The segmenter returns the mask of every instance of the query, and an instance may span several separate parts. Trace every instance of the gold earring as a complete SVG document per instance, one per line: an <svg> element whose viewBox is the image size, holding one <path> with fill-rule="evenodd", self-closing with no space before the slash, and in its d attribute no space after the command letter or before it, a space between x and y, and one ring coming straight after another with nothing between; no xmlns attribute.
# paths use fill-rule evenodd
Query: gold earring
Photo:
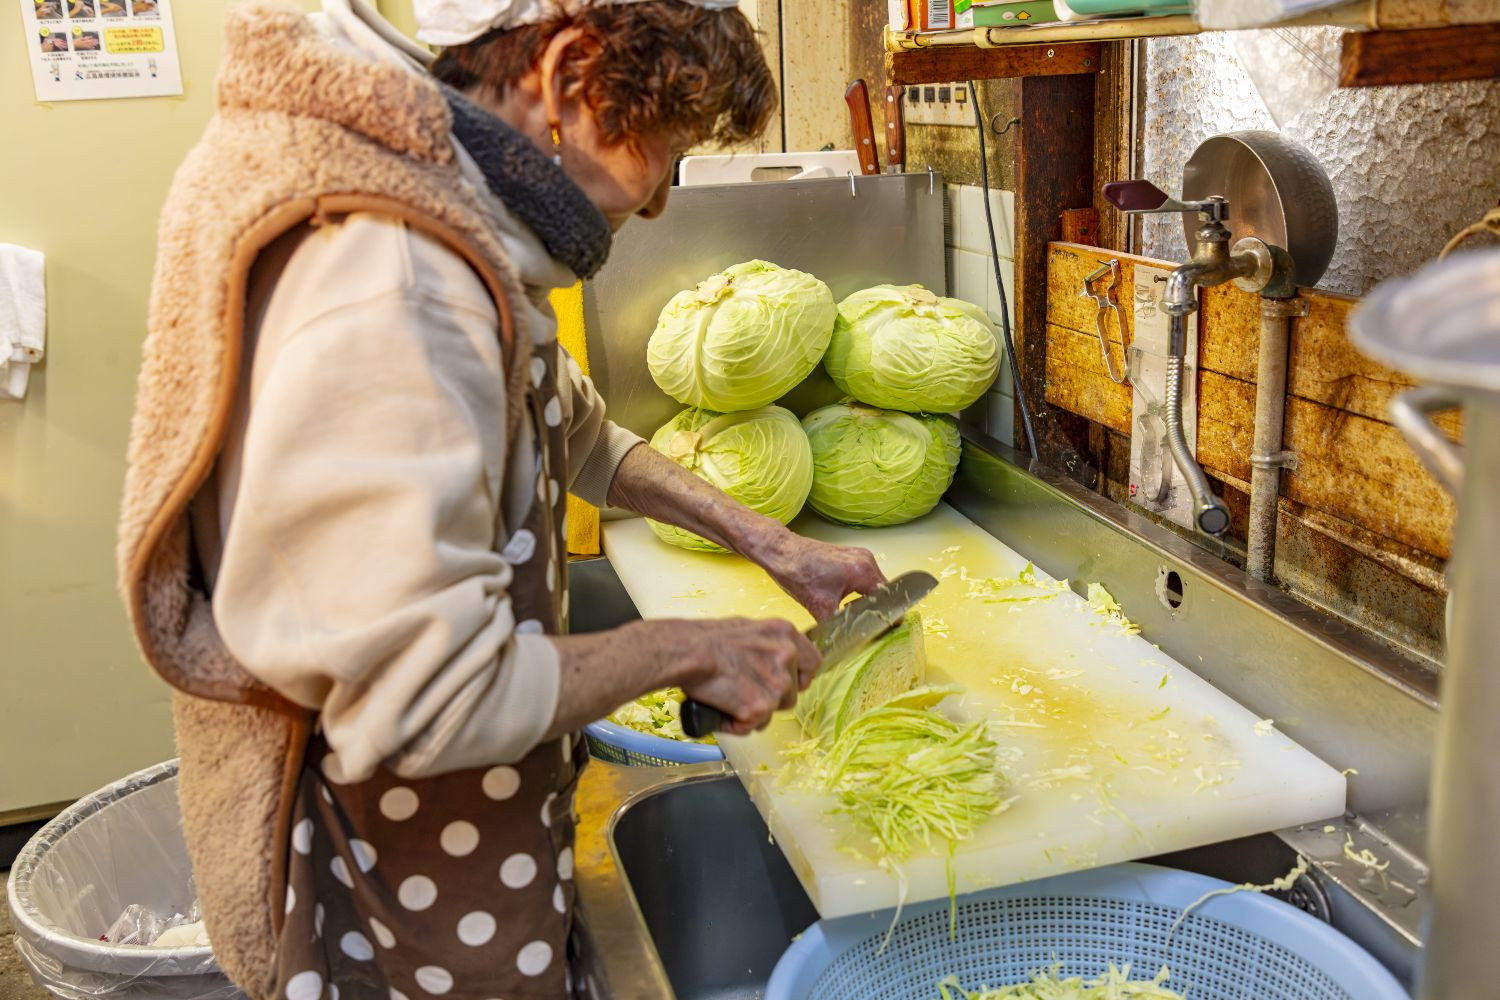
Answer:
<svg viewBox="0 0 1500 1000"><path fill-rule="evenodd" d="M557 120L549 122L550 134L554 149L553 162L559 166L561 163L561 158L562 137L560 129L560 124Z"/></svg>

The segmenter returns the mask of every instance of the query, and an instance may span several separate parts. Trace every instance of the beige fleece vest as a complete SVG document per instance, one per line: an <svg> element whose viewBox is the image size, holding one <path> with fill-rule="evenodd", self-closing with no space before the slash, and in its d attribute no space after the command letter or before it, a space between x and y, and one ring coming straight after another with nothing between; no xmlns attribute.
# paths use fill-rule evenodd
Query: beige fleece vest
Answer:
<svg viewBox="0 0 1500 1000"><path fill-rule="evenodd" d="M392 216L440 240L469 263L495 298L508 377L509 429L519 421L530 342L514 330L508 300L523 293L483 204L461 180L450 140L449 110L436 84L398 66L372 63L334 48L299 12L256 2L229 6L215 117L174 178L160 222L149 322L132 429L117 552L121 588L142 650L151 666L177 690L174 705L184 828L211 940L223 970L253 998L265 996L283 905L287 816L313 718L253 679L232 657L218 635L192 550L187 507L212 470L231 414L241 361L245 296L249 272L262 248L293 228L361 210Z"/></svg>

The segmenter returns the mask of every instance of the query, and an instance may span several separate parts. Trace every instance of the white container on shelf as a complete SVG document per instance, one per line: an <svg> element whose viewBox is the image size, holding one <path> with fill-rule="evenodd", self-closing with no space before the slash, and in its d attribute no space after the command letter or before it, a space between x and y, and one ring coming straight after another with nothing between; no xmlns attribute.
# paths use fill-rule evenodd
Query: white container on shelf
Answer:
<svg viewBox="0 0 1500 1000"><path fill-rule="evenodd" d="M679 181L682 186L695 186L843 176L849 173L860 174L860 164L854 150L778 153L747 153L689 156L681 160Z"/></svg>

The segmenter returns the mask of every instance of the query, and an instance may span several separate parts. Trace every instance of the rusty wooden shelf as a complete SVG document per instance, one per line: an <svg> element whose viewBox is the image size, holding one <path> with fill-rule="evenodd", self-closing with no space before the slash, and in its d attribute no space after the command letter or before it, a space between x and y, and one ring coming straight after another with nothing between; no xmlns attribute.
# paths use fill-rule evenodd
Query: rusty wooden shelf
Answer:
<svg viewBox="0 0 1500 1000"><path fill-rule="evenodd" d="M1339 84L1344 87L1360 87L1450 82L1500 77L1500 23L1396 31L1350 32L1343 36Z"/></svg>
<svg viewBox="0 0 1500 1000"><path fill-rule="evenodd" d="M1097 72L1101 59L1100 43L1080 43L982 48L971 46L947 46L886 53L886 70L889 81L902 86L954 81L1089 74Z"/></svg>
<svg viewBox="0 0 1500 1000"><path fill-rule="evenodd" d="M1493 12L1464 9L1462 19L1484 22L1457 25L1446 0L1354 0L1348 4L1285 21L1281 26L1329 26L1359 29L1344 34L1341 82L1344 87L1428 83L1500 77L1500 0L1496 0ZM917 33L886 30L887 74L895 83L914 84L955 80L1042 77L1097 72L1101 44L1126 39L1194 35L1204 32L1189 15L1178 15L1017 28L984 27L945 32Z"/></svg>

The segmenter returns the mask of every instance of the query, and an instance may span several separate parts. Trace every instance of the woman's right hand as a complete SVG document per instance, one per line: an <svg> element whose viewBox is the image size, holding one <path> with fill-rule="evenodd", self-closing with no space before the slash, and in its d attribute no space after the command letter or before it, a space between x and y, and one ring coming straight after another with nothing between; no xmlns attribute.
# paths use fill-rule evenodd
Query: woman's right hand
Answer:
<svg viewBox="0 0 1500 1000"><path fill-rule="evenodd" d="M647 631L651 644L660 651L663 665L688 696L724 712L723 731L740 736L765 727L775 711L794 707L798 693L807 687L822 664L817 648L788 621L735 618L698 621L653 621L636 626Z"/></svg>
<svg viewBox="0 0 1500 1000"><path fill-rule="evenodd" d="M609 631L550 637L559 654L560 686L554 720L545 738L556 738L601 718L642 694L670 687L681 687L687 696L718 709L725 717L722 731L739 736L767 726L775 710L791 708L821 666L821 656L809 640L786 620L713 619L637 621Z"/></svg>

